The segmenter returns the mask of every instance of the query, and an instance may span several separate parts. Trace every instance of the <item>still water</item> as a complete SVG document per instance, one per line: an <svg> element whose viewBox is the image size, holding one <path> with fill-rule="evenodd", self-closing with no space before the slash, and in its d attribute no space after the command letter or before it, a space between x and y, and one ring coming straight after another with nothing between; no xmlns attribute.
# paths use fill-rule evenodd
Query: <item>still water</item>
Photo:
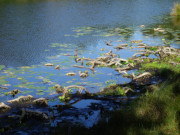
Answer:
<svg viewBox="0 0 180 135"><path fill-rule="evenodd" d="M50 1L24 2L12 2L0 3L0 73L0 86L8 87L10 89L6 90L0 89L0 101L4 102L13 98L6 93L14 89L18 89L22 92L17 96L32 94L35 98L42 97L53 97L53 87L55 84L59 84L63 86L74 85L80 85L85 87L91 92L98 92L110 83L122 83L129 82L129 79L124 78L112 69L110 68L96 68L96 72L94 74L89 70L89 77L85 78L80 78L77 71L86 71L83 69L79 69L72 66L75 64L81 65L75 62L73 57L75 48L77 48L79 57L92 58L99 57L111 50L122 58L127 58L131 56L135 53L129 49L117 51L105 44L105 40L109 41L112 40L112 44L116 47L119 43L118 40L123 41L120 43L127 43L130 47L131 43L130 40L141 40L148 45L163 45L162 38L169 42L170 42L173 47L179 48L180 40L180 20L170 17L170 13L174 2L178 0L100 0L54 0ZM47 67L43 65L47 63L51 63L62 66L60 70L55 70L54 67ZM164 33L154 33L153 28L161 27L167 31ZM49 101L50 106L60 103L59 98ZM74 72L78 74L72 77L64 75L69 72ZM82 104L80 103L74 106L78 108L82 108ZM144 27L139 26L144 25Z"/></svg>

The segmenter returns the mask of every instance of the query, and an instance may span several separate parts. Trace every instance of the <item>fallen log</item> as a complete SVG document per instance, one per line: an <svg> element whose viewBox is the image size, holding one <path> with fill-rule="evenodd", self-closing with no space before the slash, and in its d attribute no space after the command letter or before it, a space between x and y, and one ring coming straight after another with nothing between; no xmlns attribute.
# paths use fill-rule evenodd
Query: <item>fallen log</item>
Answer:
<svg viewBox="0 0 180 135"><path fill-rule="evenodd" d="M83 72L79 71L79 75L81 78L85 78L89 76L88 71Z"/></svg>
<svg viewBox="0 0 180 135"><path fill-rule="evenodd" d="M145 53L136 53L133 55L133 57L137 57L136 55L141 55L139 57L144 56L145 56Z"/></svg>
<svg viewBox="0 0 180 135"><path fill-rule="evenodd" d="M47 63L47 64L44 65L46 66L53 66L55 65L51 63Z"/></svg>
<svg viewBox="0 0 180 135"><path fill-rule="evenodd" d="M125 47L119 45L115 47L113 48L115 49L119 49L117 50L124 49L125 49Z"/></svg>
<svg viewBox="0 0 180 135"><path fill-rule="evenodd" d="M48 122L49 118L48 115L46 113L38 111L35 111L25 110L23 107L22 112L20 117L20 121L21 121L25 119L34 118L43 120L47 120Z"/></svg>
<svg viewBox="0 0 180 135"><path fill-rule="evenodd" d="M112 44L107 42L106 40L105 42L107 46L114 46Z"/></svg>
<svg viewBox="0 0 180 135"><path fill-rule="evenodd" d="M39 98L33 101L33 103L34 105L39 106L48 106L48 102L47 99L43 98Z"/></svg>
<svg viewBox="0 0 180 135"><path fill-rule="evenodd" d="M78 89L79 93L81 94L83 90L84 90L86 94L90 94L89 90L88 92L86 88L82 86L72 85L70 86L68 86L64 88L67 93L68 89L74 88Z"/></svg>
<svg viewBox="0 0 180 135"><path fill-rule="evenodd" d="M57 65L55 68L55 69L60 70L60 65Z"/></svg>
<svg viewBox="0 0 180 135"><path fill-rule="evenodd" d="M2 102L0 104L0 113L3 112L5 112L11 109L11 107L7 105Z"/></svg>
<svg viewBox="0 0 180 135"><path fill-rule="evenodd" d="M7 89L9 88L5 87L0 86L1 89Z"/></svg>
<svg viewBox="0 0 180 135"><path fill-rule="evenodd" d="M66 73L65 75L70 76L75 76L77 74L73 72L68 72L70 73Z"/></svg>
<svg viewBox="0 0 180 135"><path fill-rule="evenodd" d="M77 49L75 49L74 54L75 57L77 57Z"/></svg>
<svg viewBox="0 0 180 135"><path fill-rule="evenodd" d="M21 96L15 99L7 101L9 103L22 103L30 101L33 99L33 96L29 95L27 96Z"/></svg>
<svg viewBox="0 0 180 135"><path fill-rule="evenodd" d="M153 75L149 72L145 72L142 74L132 78L134 81L140 79L148 77L151 77Z"/></svg>

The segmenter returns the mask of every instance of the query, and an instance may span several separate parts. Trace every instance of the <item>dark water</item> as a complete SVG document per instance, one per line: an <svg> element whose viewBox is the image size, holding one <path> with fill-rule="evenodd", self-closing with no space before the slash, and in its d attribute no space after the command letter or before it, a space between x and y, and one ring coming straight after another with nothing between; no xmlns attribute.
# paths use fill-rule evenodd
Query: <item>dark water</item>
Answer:
<svg viewBox="0 0 180 135"><path fill-rule="evenodd" d="M180 40L180 19L169 17L173 3L178 0L103 0L61 0L57 1L22 2L14 2L0 3L0 65L5 65L5 68L2 69L0 73L0 86L4 86L10 88L7 90L0 89L0 101L6 101L13 98L6 93L16 88L20 89L23 92L18 95L25 95L32 94L35 98L42 97L53 97L53 87L55 84L59 84L63 86L74 85L80 85L85 87L92 92L97 92L106 86L111 83L120 83L129 82L130 80L122 77L112 69L108 68L96 68L95 74L89 71L90 77L83 79L78 76L78 70L84 71L84 69L77 69L72 66L76 64L72 56L63 56L68 53L68 54L73 55L74 49L78 48L78 53L79 57L86 57L95 58L110 50L124 58L130 57L134 52L127 49L116 52L112 47L106 47L104 40L112 40L114 46L119 44L116 40L122 40L122 43L127 43L130 45L130 40L140 40L149 45L163 45L162 38L169 42L169 40L173 47L179 48ZM54 67L47 67L43 65L46 63L52 63L61 66L61 70L54 70ZM160 26L167 31L164 33L154 33L153 29ZM52 106L60 103L59 99L57 98L52 101L49 101L50 106ZM91 101L85 101L74 106L76 108L82 108L83 104L93 102ZM75 72L77 75L73 77L65 76L69 72ZM104 51L100 50L104 47ZM142 25L146 27L139 27Z"/></svg>

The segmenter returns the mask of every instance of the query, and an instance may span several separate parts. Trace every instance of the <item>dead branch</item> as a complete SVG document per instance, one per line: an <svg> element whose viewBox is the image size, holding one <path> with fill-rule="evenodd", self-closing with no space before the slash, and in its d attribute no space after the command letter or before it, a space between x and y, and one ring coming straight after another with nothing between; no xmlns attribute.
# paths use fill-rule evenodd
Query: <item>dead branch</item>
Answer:
<svg viewBox="0 0 180 135"><path fill-rule="evenodd" d="M89 76L88 72L87 71L83 72L79 71L79 75L81 78L85 78Z"/></svg>
<svg viewBox="0 0 180 135"><path fill-rule="evenodd" d="M107 46L114 46L112 44L107 42L106 40L105 42Z"/></svg>
<svg viewBox="0 0 180 135"><path fill-rule="evenodd" d="M145 56L145 53L136 53L132 56L134 57L138 57L135 55Z"/></svg>
<svg viewBox="0 0 180 135"><path fill-rule="evenodd" d="M0 112L4 112L10 109L11 109L11 107L7 105L2 102L0 104Z"/></svg>
<svg viewBox="0 0 180 135"><path fill-rule="evenodd" d="M77 49L75 49L74 54L75 57L77 57Z"/></svg>
<svg viewBox="0 0 180 135"><path fill-rule="evenodd" d="M83 89L84 90L86 94L90 94L89 90L88 92L86 88L82 86L72 85L70 86L68 86L64 88L67 93L68 89L74 88L78 89L81 94Z"/></svg>
<svg viewBox="0 0 180 135"><path fill-rule="evenodd" d="M143 43L139 43L138 46L141 47L139 46L143 47L146 47L147 45Z"/></svg>
<svg viewBox="0 0 180 135"><path fill-rule="evenodd" d="M125 71L119 71L121 70L117 71L121 74L125 73L123 74L127 75L129 74L124 70Z"/></svg>
<svg viewBox="0 0 180 135"><path fill-rule="evenodd" d="M125 93L126 95L129 91L134 92L136 92L134 90L128 87L123 87L124 91L125 89Z"/></svg>
<svg viewBox="0 0 180 135"><path fill-rule="evenodd" d="M120 49L118 50L122 49L125 49L125 47L119 45L113 48L116 49Z"/></svg>
<svg viewBox="0 0 180 135"><path fill-rule="evenodd" d="M5 87L0 86L1 89L7 89L9 88Z"/></svg>
<svg viewBox="0 0 180 135"><path fill-rule="evenodd" d="M81 63L82 67L84 62L83 61L85 60L81 59Z"/></svg>
<svg viewBox="0 0 180 135"><path fill-rule="evenodd" d="M105 53L106 56L111 56L113 58L117 56L118 55L113 54L111 49L108 53Z"/></svg>
<svg viewBox="0 0 180 135"><path fill-rule="evenodd" d="M60 70L60 65L57 65L55 68L55 69Z"/></svg>
<svg viewBox="0 0 180 135"><path fill-rule="evenodd" d="M80 66L76 65L72 66L74 67L83 68L89 69L93 71L94 71L94 69L89 67Z"/></svg>
<svg viewBox="0 0 180 135"><path fill-rule="evenodd" d="M33 96L29 95L27 96L21 96L15 99L7 101L9 103L21 103L31 101L33 98Z"/></svg>
<svg viewBox="0 0 180 135"><path fill-rule="evenodd" d="M153 75L149 72L146 72L142 74L132 78L134 79L132 80L142 79L143 78L152 76Z"/></svg>
<svg viewBox="0 0 180 135"><path fill-rule="evenodd" d="M47 99L43 98L39 98L33 101L34 106L35 105L40 106L48 106L48 102Z"/></svg>
<svg viewBox="0 0 180 135"><path fill-rule="evenodd" d="M20 121L21 121L26 118L30 118L33 117L37 119L49 120L49 118L47 114L43 112L37 111L35 111L25 110L23 107L22 112L22 113L20 117Z"/></svg>
<svg viewBox="0 0 180 135"><path fill-rule="evenodd" d="M47 63L47 64L44 65L46 66L53 66L55 65L51 63Z"/></svg>

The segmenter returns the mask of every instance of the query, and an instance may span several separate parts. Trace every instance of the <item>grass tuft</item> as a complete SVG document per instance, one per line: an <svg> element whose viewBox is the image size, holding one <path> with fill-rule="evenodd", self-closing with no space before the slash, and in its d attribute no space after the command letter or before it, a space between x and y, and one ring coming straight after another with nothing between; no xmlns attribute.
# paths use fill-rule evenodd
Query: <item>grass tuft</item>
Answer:
<svg viewBox="0 0 180 135"><path fill-rule="evenodd" d="M180 3L175 3L172 9L171 15L176 16L180 16Z"/></svg>

